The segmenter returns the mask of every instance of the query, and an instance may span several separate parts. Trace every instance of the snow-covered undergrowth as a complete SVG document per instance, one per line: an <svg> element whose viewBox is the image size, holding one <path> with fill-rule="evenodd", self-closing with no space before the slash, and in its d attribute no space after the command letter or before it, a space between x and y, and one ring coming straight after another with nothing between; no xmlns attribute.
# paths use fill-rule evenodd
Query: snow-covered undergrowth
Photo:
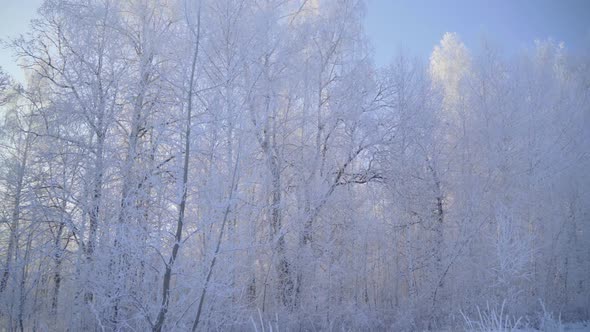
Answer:
<svg viewBox="0 0 590 332"><path fill-rule="evenodd" d="M276 315L274 321L270 320L266 320L264 319L260 310L258 310L258 316L259 317L255 318L251 315L250 319L252 326L252 330L256 332L277 332L281 331L278 319Z"/></svg>
<svg viewBox="0 0 590 332"><path fill-rule="evenodd" d="M477 307L477 315L473 316L469 316L462 311L461 314L465 323L464 327L466 331L473 332L531 332L535 331L552 332L563 332L567 331L580 332L590 332L590 322L584 322L566 323L562 321L560 313L558 315L546 310L544 303L540 302L542 310L538 315L531 317L516 317L507 313L505 300L498 308L493 306L487 305L485 311Z"/></svg>
<svg viewBox="0 0 590 332"><path fill-rule="evenodd" d="M462 312L461 313L465 321L465 326L467 331L496 332L513 331L522 325L522 317L517 318L509 316L505 311L505 303L504 301L498 310L488 304L486 309L482 310L477 306L477 317L473 318L468 316Z"/></svg>

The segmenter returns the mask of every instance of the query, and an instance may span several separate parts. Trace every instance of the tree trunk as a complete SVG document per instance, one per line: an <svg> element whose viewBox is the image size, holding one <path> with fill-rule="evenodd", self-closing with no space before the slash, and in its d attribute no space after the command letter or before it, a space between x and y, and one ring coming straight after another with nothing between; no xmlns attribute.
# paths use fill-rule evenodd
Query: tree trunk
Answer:
<svg viewBox="0 0 590 332"><path fill-rule="evenodd" d="M170 299L170 287L172 270L177 257L182 237L183 227L185 219L185 214L187 195L188 174L189 168L192 110L193 106L192 101L192 97L195 80L195 73L199 50L200 34L201 12L201 3L199 2L196 42L195 50L193 55L188 93L187 98L188 103L186 121L183 174L181 200L179 206L179 212L174 243L171 256L165 268L162 286L162 300L157 319L153 327L153 332L161 332L165 321Z"/></svg>

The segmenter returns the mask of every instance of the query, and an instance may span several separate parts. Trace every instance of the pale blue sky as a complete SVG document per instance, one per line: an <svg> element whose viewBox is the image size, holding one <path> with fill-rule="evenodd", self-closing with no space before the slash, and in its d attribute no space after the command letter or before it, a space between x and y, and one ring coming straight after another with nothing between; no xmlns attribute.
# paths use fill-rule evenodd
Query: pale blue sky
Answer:
<svg viewBox="0 0 590 332"><path fill-rule="evenodd" d="M384 65L395 55L398 49L403 48L406 53L426 59L434 46L445 32L457 32L469 48L476 48L481 37L485 35L505 50L515 52L532 46L535 39L545 39L550 37L558 41L564 41L569 50L576 52L590 45L590 0L421 0L369 0L365 22L366 30L373 43L375 51L375 60L378 65ZM27 30L29 21L35 14L42 0L0 0L0 38L17 35ZM9 51L2 49L0 53L0 65L15 77L23 79Z"/></svg>
<svg viewBox="0 0 590 332"><path fill-rule="evenodd" d="M434 45L439 42L444 32L456 32L470 49L476 49L484 36L506 51L515 52L534 46L534 40L551 38L557 41L563 41L569 51L578 52L590 45L590 0L410 0L369 0L365 25L375 49L375 62L380 65L386 64L396 53L399 48L412 55L427 58L432 50Z"/></svg>
<svg viewBox="0 0 590 332"><path fill-rule="evenodd" d="M37 9L44 0L0 0L0 40L5 40L9 37L18 35L28 30L29 22L36 14ZM6 49L0 43L0 66L14 77L22 81L23 76L13 57L11 51Z"/></svg>

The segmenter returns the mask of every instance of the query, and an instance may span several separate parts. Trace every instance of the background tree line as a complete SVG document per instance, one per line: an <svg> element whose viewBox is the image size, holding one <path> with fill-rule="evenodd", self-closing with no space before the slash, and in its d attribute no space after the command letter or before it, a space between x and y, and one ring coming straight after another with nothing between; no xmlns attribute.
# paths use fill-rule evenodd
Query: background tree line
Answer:
<svg viewBox="0 0 590 332"><path fill-rule="evenodd" d="M2 115L0 137L0 322L10 330L239 330L267 324L285 329L383 329L408 330L454 326L462 322L461 313L474 314L478 306L506 304L508 313L534 320L541 304L566 320L590 319L590 172L590 56L568 55L564 46L551 41L537 42L534 49L509 58L487 40L472 54L454 33L444 35L426 64L399 54L386 69L375 67L362 25L364 2L356 0L166 0L46 0L27 34L9 42L29 75L26 86L15 85L7 75L0 75Z"/></svg>

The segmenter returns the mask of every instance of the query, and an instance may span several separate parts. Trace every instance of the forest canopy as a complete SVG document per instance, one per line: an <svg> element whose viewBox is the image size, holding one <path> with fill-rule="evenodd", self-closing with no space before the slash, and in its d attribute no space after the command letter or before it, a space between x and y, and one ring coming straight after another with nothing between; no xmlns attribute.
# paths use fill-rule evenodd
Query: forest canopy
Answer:
<svg viewBox="0 0 590 332"><path fill-rule="evenodd" d="M27 33L8 42L28 76L22 87L0 70L0 325L12 331L371 330L414 331L471 326L486 313L507 316L505 323L542 329L549 315L565 322L590 320L590 52L571 54L563 43L541 39L532 49L509 56L483 39L480 46L465 45L457 33L445 33L426 62L400 53L385 68L374 65L370 41L363 29L364 1L355 0L45 0Z"/></svg>

